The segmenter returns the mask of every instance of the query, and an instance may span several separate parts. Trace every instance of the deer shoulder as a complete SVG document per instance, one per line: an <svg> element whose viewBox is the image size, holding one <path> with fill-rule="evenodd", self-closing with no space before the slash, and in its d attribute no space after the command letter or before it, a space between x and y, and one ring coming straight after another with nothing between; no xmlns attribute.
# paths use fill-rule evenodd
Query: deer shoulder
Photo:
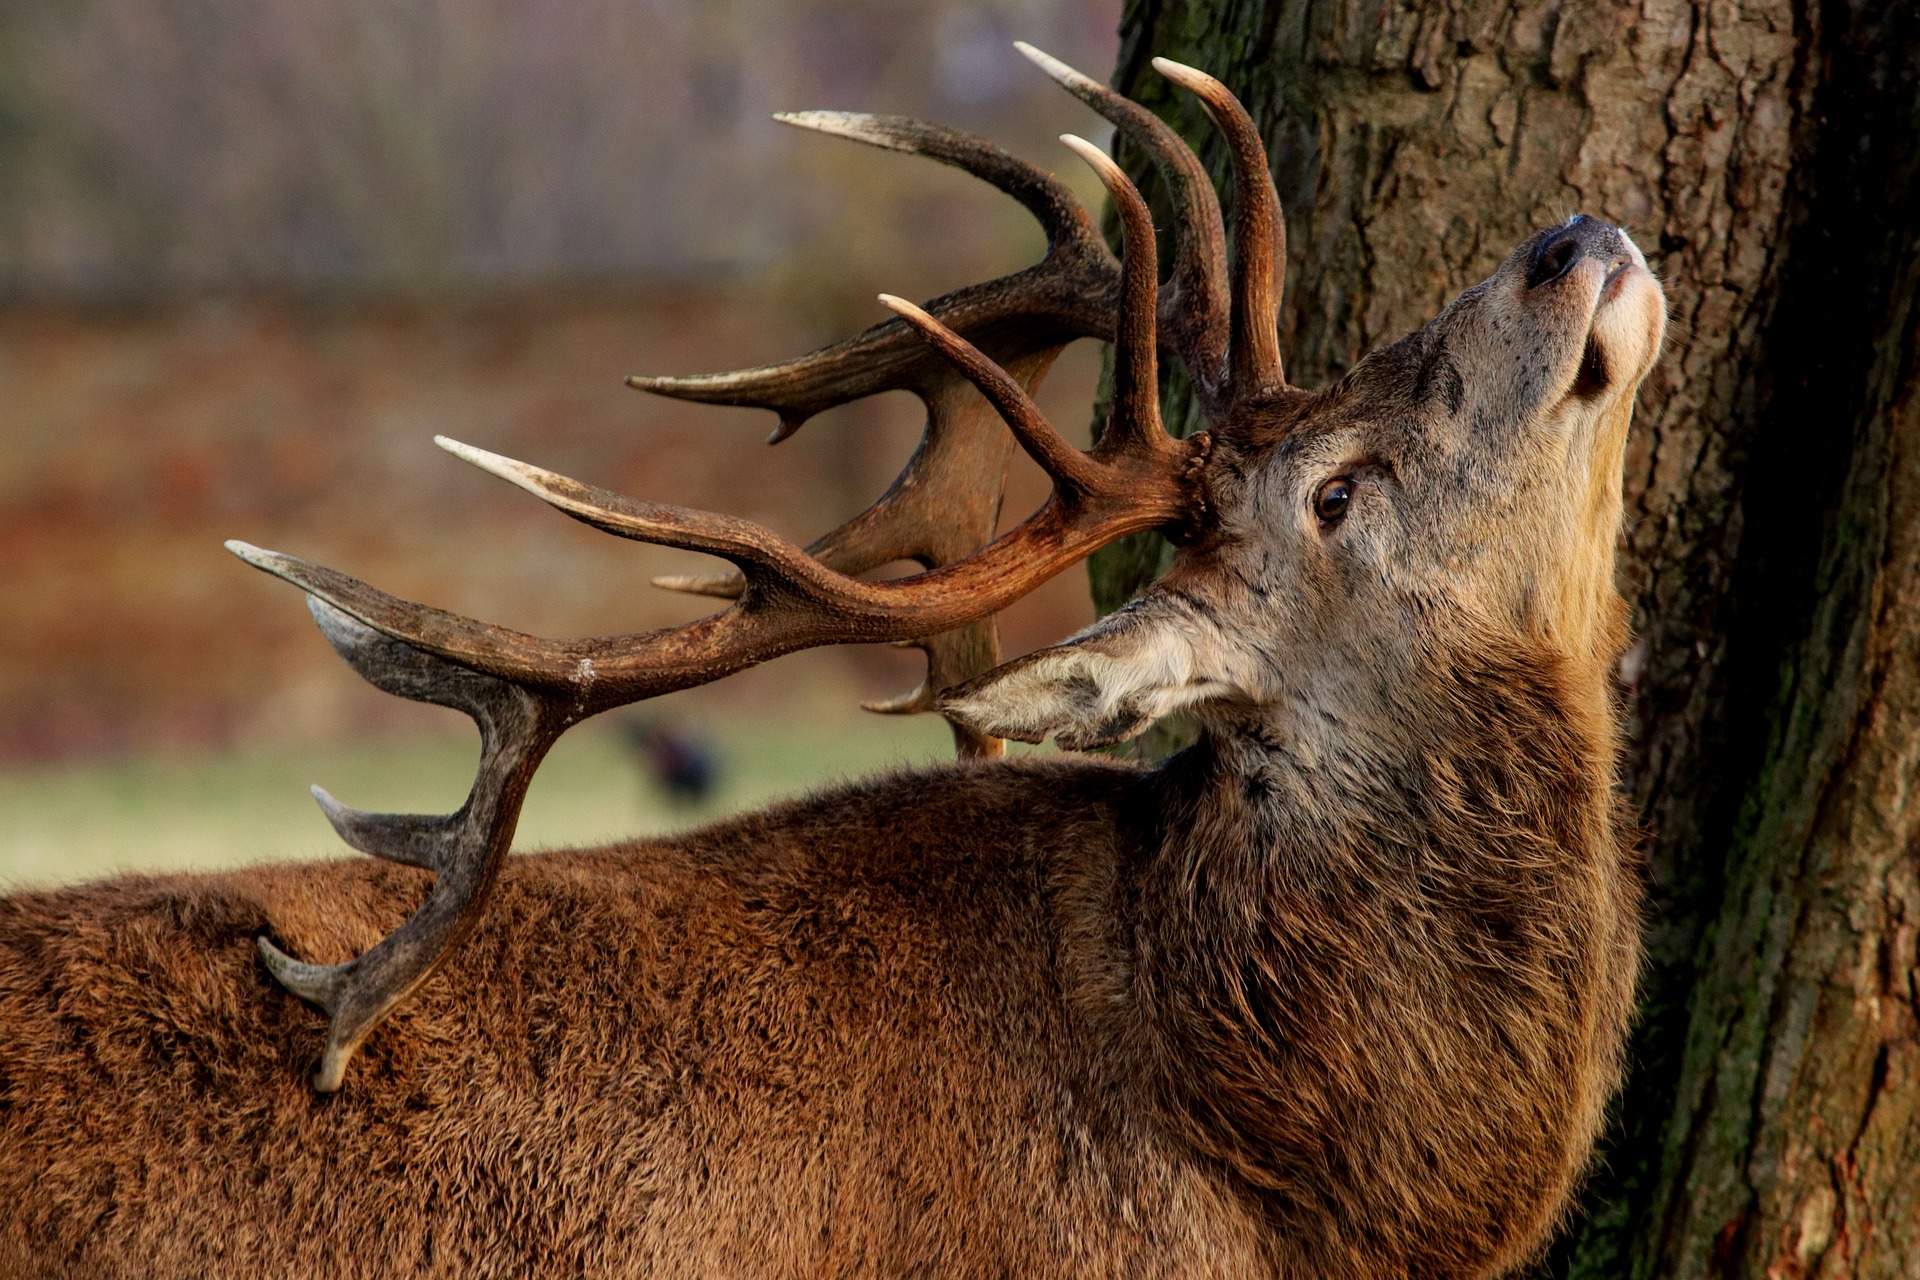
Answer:
<svg viewBox="0 0 1920 1280"><path fill-rule="evenodd" d="M1191 149L1156 117L1034 50L1028 54L1152 157L1170 194L1174 253L1163 287L1146 203L1103 152L1069 138L1106 185L1124 235L1116 259L1057 180L966 134L898 118L803 112L789 123L957 165L1020 198L1049 233L1039 265L920 305L886 297L897 318L806 358L744 373L632 380L660 395L773 409L783 439L824 407L889 389L914 391L929 411L921 450L873 508L803 549L735 518L636 501L454 441L447 449L607 533L718 555L730 570L661 582L728 602L712 617L669 631L555 642L398 599L332 569L236 543L241 558L301 588L328 642L379 688L472 715L483 749L469 800L451 816L365 814L316 793L342 839L379 860L107 883L0 899L0 1270L10 1275L937 1274L1493 1276L1529 1258L1567 1205L1618 1077L1639 946L1631 829L1615 797L1611 666L1626 638L1612 561L1632 396L1659 351L1665 304L1640 252L1619 229L1585 216L1537 233L1430 323L1315 391L1288 382L1276 334L1285 231L1258 130L1223 85L1186 66L1155 64L1206 107L1232 160L1231 223ZM963 760L848 786L660 841L509 858L525 788L555 739L587 717L812 645L878 640L925 648L927 683L878 710L944 713ZM992 614L1043 580L1117 538L1156 530L1178 545L1173 568L1121 611L1062 643L1001 665ZM1113 407L1093 450L1068 445L1029 395L1063 345L1085 336L1114 342ZM1201 725L1198 744L1152 770L1101 759L1001 760L1005 738L1085 750L1126 741L1176 711ZM1023 524L995 539L1001 480L1014 446L1047 470L1054 492ZM1210 424L1201 437L1171 437L1157 407L1161 352L1183 363ZM903 558L924 572L884 583L861 575Z"/></svg>

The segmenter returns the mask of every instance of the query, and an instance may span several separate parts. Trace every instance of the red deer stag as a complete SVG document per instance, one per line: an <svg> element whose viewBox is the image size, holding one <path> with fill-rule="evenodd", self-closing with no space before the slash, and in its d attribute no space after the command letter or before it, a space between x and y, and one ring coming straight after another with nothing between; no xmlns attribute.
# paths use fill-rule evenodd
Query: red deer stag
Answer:
<svg viewBox="0 0 1920 1280"><path fill-rule="evenodd" d="M556 643L396 599L332 570L237 544L241 557L303 589L329 642L378 687L470 713L484 745L470 798L446 818L364 814L319 797L346 842L386 860L108 881L0 903L0 1272L8 1276L1067 1275L1490 1276L1527 1259L1563 1212L1617 1079L1637 960L1637 870L1613 781L1618 732L1609 675L1625 634L1612 568L1630 407L1662 339L1663 294L1625 234L1584 216L1536 234L1437 318L1316 392L1285 381L1275 332L1284 232L1259 133L1226 88L1190 67L1156 64L1206 108L1232 159L1232 242L1203 168L1174 132L1139 107L1035 51L1031 57L1151 155L1166 178L1178 234L1163 293L1146 205L1105 155L1071 140L1109 188L1124 238L1117 262L1055 179L972 137L904 119L815 112L790 123L957 165L1023 200L1051 238L1038 266L942 298L804 359L747 373L636 382L672 397L775 409L785 434L824 407L886 389L913 389L930 409L923 447L879 503L805 552L739 519L638 502L451 441L447 449L606 532L727 558L737 572L669 583L734 600L708 619L661 632ZM1083 749L1125 740L1177 709L1203 726L1199 743L1154 770L1103 758L980 760L870 780L661 840L508 859L519 802L545 749L587 716L814 644L902 639L930 649L929 683L901 705L943 710L975 758L1006 737ZM1152 529L1181 546L1171 571L1125 608L1068 641L993 670L992 613L1101 544ZM1038 414L1028 392L1066 342L1114 340L1114 409L1096 448L1075 450ZM1053 495L1026 523L990 542L1008 445L993 414L1052 478ZM1171 437L1157 415L1157 345L1182 359L1212 424L1212 441ZM903 557L927 571L884 583L857 575Z"/></svg>

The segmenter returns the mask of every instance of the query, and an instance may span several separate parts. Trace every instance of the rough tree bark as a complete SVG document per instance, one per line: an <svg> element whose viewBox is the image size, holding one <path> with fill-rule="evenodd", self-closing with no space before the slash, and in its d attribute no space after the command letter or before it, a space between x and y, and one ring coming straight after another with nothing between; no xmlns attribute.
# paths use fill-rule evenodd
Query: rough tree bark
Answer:
<svg viewBox="0 0 1920 1280"><path fill-rule="evenodd" d="M1620 671L1633 734L1625 778L1649 821L1648 860L1657 901L1633 1073L1578 1217L1539 1269L1578 1277L1920 1276L1920 395L1920 243L1920 4L1887 0L1128 0L1116 86L1160 108L1194 140L1209 132L1146 61L1158 53L1202 66L1238 89L1264 127L1288 217L1292 260L1281 324L1291 377L1309 387L1336 376L1361 353L1421 322L1534 228L1584 210L1628 226L1664 278L1672 305L1671 347L1643 393L1630 452L1623 576L1640 637ZM1136 544L1095 565L1095 595L1110 609L1152 573L1161 549ZM1193 411L1176 385L1170 422L1193 425ZM1152 182L1139 155L1122 156L1138 181Z"/></svg>

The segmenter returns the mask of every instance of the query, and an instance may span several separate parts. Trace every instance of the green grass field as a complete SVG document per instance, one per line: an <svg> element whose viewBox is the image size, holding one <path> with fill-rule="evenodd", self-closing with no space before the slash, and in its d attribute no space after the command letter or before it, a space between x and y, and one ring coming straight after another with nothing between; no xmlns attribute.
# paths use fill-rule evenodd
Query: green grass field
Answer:
<svg viewBox="0 0 1920 1280"><path fill-rule="evenodd" d="M225 867L272 860L355 855L337 840L306 789L316 781L345 803L374 811L447 812L459 807L471 780L477 749L471 736L385 743L366 747L281 747L207 756L74 764L0 772L0 890L84 880L126 870L154 871ZM711 730L722 762L716 794L701 808L675 806L643 776L636 758L616 733L588 725L562 740L536 776L515 841L518 849L598 842L679 828L765 801L889 767L951 758L950 736L937 717L884 718L853 715Z"/></svg>

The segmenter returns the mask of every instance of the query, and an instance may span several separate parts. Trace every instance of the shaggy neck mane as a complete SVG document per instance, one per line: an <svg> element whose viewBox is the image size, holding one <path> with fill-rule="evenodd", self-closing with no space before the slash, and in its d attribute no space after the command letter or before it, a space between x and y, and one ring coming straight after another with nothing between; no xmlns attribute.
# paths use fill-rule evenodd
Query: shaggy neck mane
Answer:
<svg viewBox="0 0 1920 1280"><path fill-rule="evenodd" d="M1588 898L1606 895L1607 861L1624 855L1611 787L1613 732L1588 712L1595 699L1580 671L1543 653L1475 646L1420 665L1424 675L1395 693L1402 714L1388 743L1354 732L1331 752L1293 753L1285 723L1217 725L1156 775L1165 822L1132 878L1138 1008L1169 1124L1275 1205L1328 1199L1365 1172L1368 1110L1396 1089L1426 1092L1418 1111L1452 1107L1447 1079L1473 1081L1473 1070L1446 1072L1439 1064L1491 1053L1490 1071L1540 1079L1556 1071L1549 1042L1529 1020L1592 1022L1581 988L1592 966ZM1409 1167L1407 1152L1434 1139L1413 1132L1381 1135L1382 1167ZM1329 1133L1349 1136L1344 1151L1325 1144Z"/></svg>

